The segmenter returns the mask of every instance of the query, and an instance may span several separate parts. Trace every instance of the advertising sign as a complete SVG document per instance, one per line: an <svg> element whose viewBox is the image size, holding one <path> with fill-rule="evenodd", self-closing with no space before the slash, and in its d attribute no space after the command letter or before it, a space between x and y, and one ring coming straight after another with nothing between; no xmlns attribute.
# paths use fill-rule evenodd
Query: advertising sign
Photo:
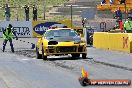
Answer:
<svg viewBox="0 0 132 88"><path fill-rule="evenodd" d="M0 24L0 36L1 38L3 34L3 30L7 29L6 28L6 26L7 28L10 23L13 27L13 30L16 34L18 37L32 37L32 22L30 21L1 21Z"/></svg>
<svg viewBox="0 0 132 88"><path fill-rule="evenodd" d="M45 32L47 30L54 27L61 28L63 28L65 26L66 27L70 27L70 22L66 21L50 22L40 21L33 21L32 25L33 27L33 37L35 37L43 35Z"/></svg>

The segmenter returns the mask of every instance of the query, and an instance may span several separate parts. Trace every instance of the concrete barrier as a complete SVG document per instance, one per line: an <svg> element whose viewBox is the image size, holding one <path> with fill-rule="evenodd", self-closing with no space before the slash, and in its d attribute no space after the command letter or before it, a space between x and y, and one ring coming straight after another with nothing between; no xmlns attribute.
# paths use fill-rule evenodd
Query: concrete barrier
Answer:
<svg viewBox="0 0 132 88"><path fill-rule="evenodd" d="M94 47L99 48L107 49L107 41L106 40L108 39L107 32L95 32L93 36L93 45Z"/></svg>
<svg viewBox="0 0 132 88"><path fill-rule="evenodd" d="M132 53L132 33L115 33L101 32L95 32L93 38L93 47L97 48L106 49L112 50L121 51Z"/></svg>

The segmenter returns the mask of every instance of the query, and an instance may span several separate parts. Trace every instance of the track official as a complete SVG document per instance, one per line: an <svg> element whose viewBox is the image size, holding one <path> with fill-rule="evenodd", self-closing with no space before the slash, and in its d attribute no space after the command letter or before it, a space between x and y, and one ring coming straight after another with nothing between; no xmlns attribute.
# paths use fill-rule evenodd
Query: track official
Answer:
<svg viewBox="0 0 132 88"><path fill-rule="evenodd" d="M3 53L5 51L5 47L7 43L8 40L10 42L11 50L14 54L14 49L12 41L12 35L14 34L16 36L16 40L18 40L18 38L15 33L12 29L12 25L10 23L9 25L3 32L3 40L4 38L3 47L3 51L2 49Z"/></svg>

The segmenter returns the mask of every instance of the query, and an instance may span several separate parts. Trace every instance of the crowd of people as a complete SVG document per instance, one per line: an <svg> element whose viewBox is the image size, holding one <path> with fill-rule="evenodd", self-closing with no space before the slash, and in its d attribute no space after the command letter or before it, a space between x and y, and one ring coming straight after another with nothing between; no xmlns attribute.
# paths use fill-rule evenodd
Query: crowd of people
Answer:
<svg viewBox="0 0 132 88"><path fill-rule="evenodd" d="M120 2L120 4L123 4L127 1L125 0L119 0ZM106 4L106 0L101 0L101 4ZM112 4L114 3L114 0L109 0L109 3Z"/></svg>
<svg viewBox="0 0 132 88"><path fill-rule="evenodd" d="M5 11L4 16L6 21L10 21L11 13L11 9L10 11L11 7L7 4L5 4L4 9L5 7ZM25 20L28 21L29 21L29 11L30 7L29 6L25 4L25 6L23 6L23 7L25 11ZM37 6L35 5L32 6L33 12L33 20L36 21L37 21Z"/></svg>

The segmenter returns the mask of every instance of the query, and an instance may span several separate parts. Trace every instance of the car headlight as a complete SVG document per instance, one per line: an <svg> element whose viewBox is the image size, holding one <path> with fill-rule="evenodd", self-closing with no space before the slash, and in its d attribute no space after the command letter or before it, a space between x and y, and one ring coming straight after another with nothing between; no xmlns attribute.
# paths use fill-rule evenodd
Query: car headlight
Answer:
<svg viewBox="0 0 132 88"><path fill-rule="evenodd" d="M80 40L78 41L74 41L74 44L78 44L82 42Z"/></svg>
<svg viewBox="0 0 132 88"><path fill-rule="evenodd" d="M81 43L81 38L78 36L74 38L74 43L77 44Z"/></svg>

